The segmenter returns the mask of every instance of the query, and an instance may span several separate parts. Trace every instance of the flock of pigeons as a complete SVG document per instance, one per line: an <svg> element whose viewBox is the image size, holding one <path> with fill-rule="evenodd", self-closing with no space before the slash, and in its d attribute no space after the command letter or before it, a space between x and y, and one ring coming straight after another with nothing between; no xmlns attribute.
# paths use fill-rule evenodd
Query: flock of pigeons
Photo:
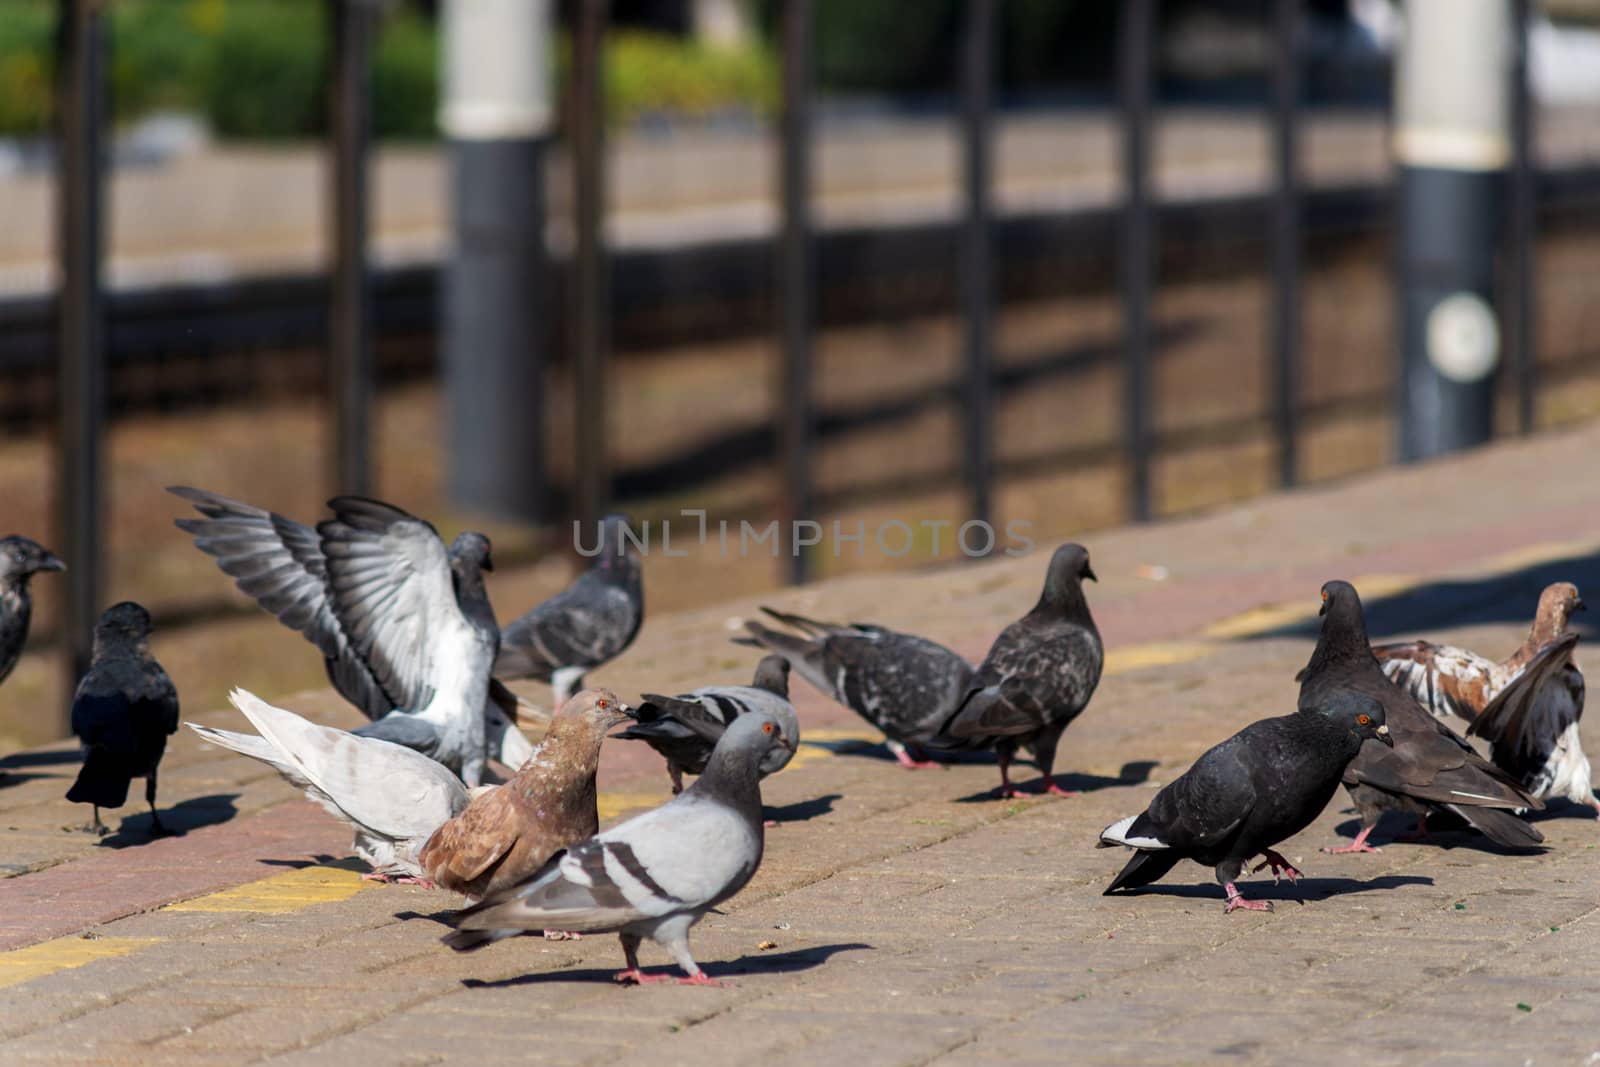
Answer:
<svg viewBox="0 0 1600 1067"><path fill-rule="evenodd" d="M570 587L502 629L496 623L482 576L492 568L488 538L465 532L447 547L430 523L376 500L340 496L316 528L200 489L172 488L200 514L176 522L251 598L318 647L334 687L371 720L352 732L316 724L238 689L229 697L256 733L188 724L207 741L267 764L354 830L354 849L378 879L438 885L474 901L453 916L446 944L467 951L519 933L617 932L627 961L618 981L669 981L640 971L636 950L649 937L673 955L691 984L713 984L689 954L688 929L752 878L765 845L759 780L790 762L801 728L787 694L791 670L880 729L901 766L922 769L958 751L993 750L1003 798L1016 795L1009 768L1020 748L1031 751L1047 792L1069 796L1052 775L1061 736L1094 695L1105 656L1083 589L1095 576L1084 547L1067 543L1052 555L1038 603L1000 634L978 668L934 641L872 625L826 623L763 608L776 626L750 620L736 642L764 651L749 686L710 686L674 696L646 694L633 707L582 679L630 645L643 620L641 564L622 516L603 520L600 554ZM1544 839L1521 815L1555 797L1600 808L1577 733L1584 692L1568 618L1584 604L1568 582L1546 588L1526 642L1504 662L1429 642L1371 647L1357 590L1338 580L1323 586L1323 624L1293 714L1257 721L1208 751L1139 812L1103 830L1098 844L1135 850L1105 892L1150 885L1186 858L1214 868L1229 911L1272 907L1243 897L1235 884L1252 859L1293 881L1301 874L1273 847L1311 824L1343 783L1361 814L1360 835L1341 851L1377 851L1367 840L1384 810L1415 813L1420 837L1430 818L1463 821L1504 847L1529 847ZM110 607L96 626L92 664L76 691L71 718L86 758L67 799L94 805L93 830L105 834L98 809L123 805L132 779L143 777L154 822L158 763L179 722L178 693L149 650L150 617L137 603ZM675 797L663 806L599 832L595 775L606 738L640 739L664 757ZM27 635L30 576L64 564L26 537L0 540L0 681L11 669ZM538 713L495 677L545 680L555 690L556 712ZM1453 715L1490 745L1486 759L1445 722ZM531 746L516 724L531 712L546 725L541 743Z"/></svg>

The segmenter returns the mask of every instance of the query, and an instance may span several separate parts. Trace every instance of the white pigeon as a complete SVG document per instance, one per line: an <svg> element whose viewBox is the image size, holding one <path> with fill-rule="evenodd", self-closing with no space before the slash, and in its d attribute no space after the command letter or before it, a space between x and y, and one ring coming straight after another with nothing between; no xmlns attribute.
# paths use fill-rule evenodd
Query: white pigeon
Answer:
<svg viewBox="0 0 1600 1067"><path fill-rule="evenodd" d="M758 766L773 750L795 746L771 715L750 714L736 717L718 743L702 775L689 789L659 808L629 820L557 855L525 882L495 894L452 918L456 930L443 941L461 952L525 932L553 929L587 933L618 932L627 967L615 976L618 982L652 983L670 980L670 976L641 973L636 950L646 936L669 951L685 973L684 984L721 985L703 973L689 951L688 932L707 912L735 894L751 879L761 861L764 841Z"/></svg>
<svg viewBox="0 0 1600 1067"><path fill-rule="evenodd" d="M416 855L433 832L467 807L471 796L460 780L441 764L407 747L311 722L292 712L272 706L246 690L234 689L228 698L259 732L259 737L191 723L187 724L207 741L268 764L330 813L354 828L354 852L372 867L376 878L427 883Z"/></svg>
<svg viewBox="0 0 1600 1067"><path fill-rule="evenodd" d="M176 521L237 585L286 625L302 633L322 652L329 677L338 691L375 721L356 732L414 748L458 773L470 788L480 784L490 754L515 770L527 757L532 747L512 725L518 702L489 676L498 650L499 634L482 576L493 569L488 538L473 532L460 533L448 550L433 525L391 505L361 497L341 496L328 502L335 515L312 529L280 515L203 490L175 486L168 491L190 502L204 517Z"/></svg>

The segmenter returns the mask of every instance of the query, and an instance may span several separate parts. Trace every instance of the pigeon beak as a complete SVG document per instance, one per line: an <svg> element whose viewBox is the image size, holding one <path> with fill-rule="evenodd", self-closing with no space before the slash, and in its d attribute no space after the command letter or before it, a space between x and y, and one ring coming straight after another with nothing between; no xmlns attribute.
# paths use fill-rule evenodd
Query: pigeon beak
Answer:
<svg viewBox="0 0 1600 1067"><path fill-rule="evenodd" d="M1092 581L1098 581L1098 578L1090 567L1086 566L1084 569L1083 576Z"/></svg>
<svg viewBox="0 0 1600 1067"><path fill-rule="evenodd" d="M1322 617L1326 615L1328 610L1328 605L1325 599L1318 612L1319 617Z"/></svg>
<svg viewBox="0 0 1600 1067"><path fill-rule="evenodd" d="M491 556L485 555L482 562L481 570L485 572L493 572L495 568Z"/></svg>
<svg viewBox="0 0 1600 1067"><path fill-rule="evenodd" d="M64 572L67 568L65 563L58 557L51 553L47 552L38 567L38 571L53 572Z"/></svg>
<svg viewBox="0 0 1600 1067"><path fill-rule="evenodd" d="M1394 741L1387 724L1378 727L1376 731L1376 736L1379 741L1388 747L1394 748Z"/></svg>
<svg viewBox="0 0 1600 1067"><path fill-rule="evenodd" d="M1585 602L1580 599L1575 599L1573 605L1573 610L1578 611L1583 611L1587 610Z"/></svg>

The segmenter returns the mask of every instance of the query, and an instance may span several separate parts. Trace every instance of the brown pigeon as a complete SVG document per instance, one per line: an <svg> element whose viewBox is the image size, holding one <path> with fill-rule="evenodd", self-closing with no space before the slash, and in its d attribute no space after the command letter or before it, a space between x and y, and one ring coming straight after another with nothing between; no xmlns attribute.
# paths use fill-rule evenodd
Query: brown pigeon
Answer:
<svg viewBox="0 0 1600 1067"><path fill-rule="evenodd" d="M1526 847L1544 840L1538 831L1510 812L1518 809L1543 807L1503 771L1493 765L1386 677L1368 642L1361 602L1354 587L1343 581L1329 581L1322 588L1324 622L1309 664L1295 676L1301 684L1298 705L1302 713L1312 712L1338 691L1351 691L1375 698L1383 707L1394 746L1390 748L1368 740L1345 770L1343 781L1360 812L1362 829L1353 843L1334 852L1377 851L1366 843L1383 810L1407 811L1419 815L1419 834L1426 832L1426 816L1444 809L1456 814L1503 846Z"/></svg>
<svg viewBox="0 0 1600 1067"><path fill-rule="evenodd" d="M1499 663L1465 649L1420 641L1373 648L1387 675L1439 718L1452 714L1473 723L1468 734L1479 734L1492 742L1491 759L1539 799L1559 797L1600 810L1600 800L1593 795L1591 768L1577 732L1586 692L1582 673L1571 658L1577 635L1568 634L1570 616L1585 608L1575 585L1560 581L1543 589L1534 621L1521 647ZM1497 713L1484 715L1492 706Z"/></svg>
<svg viewBox="0 0 1600 1067"><path fill-rule="evenodd" d="M463 811L434 831L419 853L419 863L426 876L439 886L479 898L523 881L547 862L554 853L598 833L596 775L600 750L609 729L630 719L627 706L607 689L582 691L564 704L552 720L547 734L520 769L504 784L479 793Z"/></svg>

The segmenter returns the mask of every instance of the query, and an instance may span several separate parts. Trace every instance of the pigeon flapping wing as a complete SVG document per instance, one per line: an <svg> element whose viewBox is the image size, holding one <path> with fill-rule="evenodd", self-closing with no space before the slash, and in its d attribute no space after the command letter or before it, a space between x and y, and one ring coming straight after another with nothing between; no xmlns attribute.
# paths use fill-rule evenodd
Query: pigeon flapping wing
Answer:
<svg viewBox="0 0 1600 1067"><path fill-rule="evenodd" d="M1579 635L1569 632L1542 649L1526 666L1523 671L1495 696L1469 726L1468 736L1481 736L1498 749L1502 746L1523 757L1554 751L1561 734L1577 721L1582 711L1582 677L1574 672L1578 699L1558 701L1541 700L1541 695L1549 685L1555 684L1571 664Z"/></svg>

